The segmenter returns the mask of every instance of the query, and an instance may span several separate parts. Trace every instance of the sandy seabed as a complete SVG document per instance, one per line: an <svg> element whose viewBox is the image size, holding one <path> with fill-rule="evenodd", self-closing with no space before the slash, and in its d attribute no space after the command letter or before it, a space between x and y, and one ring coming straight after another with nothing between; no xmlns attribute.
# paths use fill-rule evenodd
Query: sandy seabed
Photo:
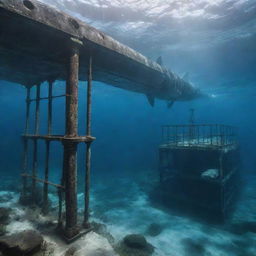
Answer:
<svg viewBox="0 0 256 256"><path fill-rule="evenodd" d="M250 230L240 230L241 232L233 232L229 227L235 224L240 224L247 222L256 223L256 177L249 177L243 192L242 196L232 217L226 225L214 225L204 222L196 220L186 216L178 216L173 212L169 212L153 207L147 195L140 187L137 183L124 179L112 182L119 185L110 190L111 184L97 184L92 192L91 205L91 220L100 223L105 224L109 233L113 236L114 240L112 243L105 237L92 231L81 238L72 245L77 247L78 249L75 255L92 256L116 256L117 254L112 247L113 243L117 243L127 235L132 234L141 234L145 236L148 242L155 246L154 256L186 256L190 255L223 256L249 256L256 255L256 234ZM12 209L11 217L12 221L7 226L7 234L12 234L23 230L32 229L38 230L40 226L47 222L49 217L45 217L38 212L35 218L35 213L31 213L32 209L26 209L18 204L19 195L15 192L5 191L0 191L0 197L8 195L11 199L6 202L0 203L0 207L7 207ZM62 256L72 246L66 244L56 236L45 234L44 238L56 256ZM148 234L148 227L153 224L157 224L163 228L155 237ZM82 217L83 208L83 193L78 194L79 213ZM51 193L50 198L53 204L57 203L57 198ZM189 241L190 247L187 246Z"/></svg>

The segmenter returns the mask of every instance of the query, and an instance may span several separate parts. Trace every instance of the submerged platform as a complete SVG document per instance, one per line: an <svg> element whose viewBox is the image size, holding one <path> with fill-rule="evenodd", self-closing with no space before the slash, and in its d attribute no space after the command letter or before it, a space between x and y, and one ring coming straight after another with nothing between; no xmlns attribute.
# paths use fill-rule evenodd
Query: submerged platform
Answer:
<svg viewBox="0 0 256 256"><path fill-rule="evenodd" d="M109 36L77 19L35 0L0 0L0 80L5 80L28 86L37 85L45 81L54 80L66 80L67 74L67 54L70 50L70 45L74 43L80 45L80 65L79 80L87 80L88 60L92 55L93 63L93 79L111 85L128 90L145 94L153 105L154 98L158 98L166 100L187 100L196 98L201 96L201 93L190 84L156 62L151 61L139 53L115 40Z"/></svg>
<svg viewBox="0 0 256 256"><path fill-rule="evenodd" d="M163 127L163 142L159 148L159 158L160 184L163 200L169 203L175 201L179 204L188 206L197 212L209 215L220 220L224 220L232 211L239 188L239 147L236 139L235 128L230 126L218 125L181 125L179 126L167 126Z"/></svg>

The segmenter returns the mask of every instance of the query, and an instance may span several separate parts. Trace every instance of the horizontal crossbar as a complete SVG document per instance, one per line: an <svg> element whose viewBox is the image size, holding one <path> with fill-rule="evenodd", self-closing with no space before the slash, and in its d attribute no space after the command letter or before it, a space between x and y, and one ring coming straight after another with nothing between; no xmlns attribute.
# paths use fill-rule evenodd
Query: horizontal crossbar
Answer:
<svg viewBox="0 0 256 256"><path fill-rule="evenodd" d="M52 182L37 178L33 176L26 173L21 174L22 177L25 177L30 178L36 181L37 182L43 183L53 186L57 188L63 189L64 191L65 187L63 186L58 184L52 183Z"/></svg>
<svg viewBox="0 0 256 256"><path fill-rule="evenodd" d="M27 99L28 102L34 102L32 101L42 100L51 99L63 97L69 96L70 95L62 94L64 95L59 95L48 97L41 97L37 99L38 98L32 99Z"/></svg>
<svg viewBox="0 0 256 256"><path fill-rule="evenodd" d="M26 139L39 139L51 141L60 141L65 142L65 141L81 143L80 142L90 143L92 142L97 138L90 136L79 136L71 137L60 135L37 135L25 134L21 136Z"/></svg>

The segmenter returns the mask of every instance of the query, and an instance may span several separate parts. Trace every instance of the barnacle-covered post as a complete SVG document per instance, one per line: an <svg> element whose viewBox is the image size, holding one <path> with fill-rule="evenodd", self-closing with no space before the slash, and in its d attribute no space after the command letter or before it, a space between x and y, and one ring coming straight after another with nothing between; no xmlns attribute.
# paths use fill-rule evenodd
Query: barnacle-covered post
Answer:
<svg viewBox="0 0 256 256"><path fill-rule="evenodd" d="M84 221L84 227L86 228L90 228L89 219L89 211L90 191L90 182L91 162L91 142L88 142L86 146L86 164L85 185L85 200ZM87 121L86 128L86 134L87 136L91 136L91 105L92 101L91 99L92 79L92 58L90 55L89 60L88 76L87 85L87 113L86 117Z"/></svg>
<svg viewBox="0 0 256 256"><path fill-rule="evenodd" d="M76 236L79 232L77 225L77 142L71 139L78 136L78 90L79 68L79 48L78 43L73 42L69 52L68 63L68 69L66 85L66 133L64 141L63 139L64 149L64 161L63 165L65 176L65 189L66 211L66 219L65 236L67 239L71 239Z"/></svg>
<svg viewBox="0 0 256 256"><path fill-rule="evenodd" d="M45 215L48 211L49 202L48 201L48 183L47 183L49 176L49 168L50 150L50 140L46 140L46 149L45 168L45 180L43 192L43 212ZM52 125L52 94L53 80L49 80L48 83L48 116L47 131L48 135L51 135Z"/></svg>
<svg viewBox="0 0 256 256"><path fill-rule="evenodd" d="M33 203L35 203L36 187L36 182L38 163L38 140L35 136L33 143L34 142L33 154L33 158L32 177L32 189L31 194L32 192L32 197ZM35 122L35 135L38 135L39 133L39 126L40 108L40 85L39 83L36 87L36 103Z"/></svg>
<svg viewBox="0 0 256 256"><path fill-rule="evenodd" d="M21 199L20 197L21 202L25 202L23 201L26 200L27 184L27 178L25 175L26 172L27 174L28 164L28 139L24 136L23 139L24 146L23 151L23 164L22 168L23 174L23 178L22 176L23 181L21 195ZM31 104L30 95L30 87L27 87L26 90L27 90L26 103L26 119L25 126L24 135L28 135L29 126L30 108L30 102Z"/></svg>

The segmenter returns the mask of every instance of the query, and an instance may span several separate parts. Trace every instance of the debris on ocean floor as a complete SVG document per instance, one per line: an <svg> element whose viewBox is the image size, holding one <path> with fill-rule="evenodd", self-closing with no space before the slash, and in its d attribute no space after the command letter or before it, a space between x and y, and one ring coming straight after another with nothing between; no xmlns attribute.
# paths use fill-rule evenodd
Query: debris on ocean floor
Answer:
<svg viewBox="0 0 256 256"><path fill-rule="evenodd" d="M130 234L132 235L128 235L117 245L116 250L119 254L121 256L148 256L152 255L154 251L154 247L149 243L146 240L144 236L137 234Z"/></svg>
<svg viewBox="0 0 256 256"><path fill-rule="evenodd" d="M10 202L8 204L8 208L0 208L3 209L7 209L1 212L6 213L12 208L12 213L10 216L10 220L6 226L6 231L5 235L0 237L0 252L5 256L25 255L46 256L72 256L70 255L82 256L86 255L91 256L103 255L108 256L117 256L113 248L108 241L103 235L99 235L100 232L98 227L98 233L92 232L82 237L70 245L67 244L56 235L55 229L57 223L53 221L53 216L43 216L38 208L30 209L24 208L18 204L18 194L12 194L16 201ZM5 196L10 192L1 192L1 196Z"/></svg>
<svg viewBox="0 0 256 256"><path fill-rule="evenodd" d="M6 229L6 235L10 235L28 230L35 230L41 233L45 242L42 247L41 255L66 256L71 255L80 256L118 256L120 252L117 248L124 243L125 237L134 234L139 234L143 237L141 240L153 246L154 252L148 251L149 255L156 256L184 256L189 255L222 256L248 256L255 255L256 251L256 237L253 228L256 224L255 218L250 217L250 212L256 205L252 198L254 189L249 189L254 186L254 177L252 177L243 195L248 200L241 200L233 217L227 224L218 226L198 221L185 216L179 216L174 212L158 209L152 206L145 192L141 190L137 184L128 179L116 180L115 183L121 185L116 187L115 193L107 188L112 186L108 183L98 184L92 193L92 200L91 211L94 231L89 233L81 238L71 245L68 245L52 232L57 225L53 211L49 216L43 216L37 208L33 209L24 208L18 204L19 194L14 192L0 192L0 200L8 195L11 198L9 202L0 203L0 207L7 208L11 208L9 224L5 225ZM80 213L82 213L83 195L79 194ZM57 197L49 195L54 205L57 201ZM127 193L121 193L121 191L127 191ZM123 207L118 207L119 203ZM250 211L248 211L248 206L250 206ZM126 249L123 253L125 256Z"/></svg>

